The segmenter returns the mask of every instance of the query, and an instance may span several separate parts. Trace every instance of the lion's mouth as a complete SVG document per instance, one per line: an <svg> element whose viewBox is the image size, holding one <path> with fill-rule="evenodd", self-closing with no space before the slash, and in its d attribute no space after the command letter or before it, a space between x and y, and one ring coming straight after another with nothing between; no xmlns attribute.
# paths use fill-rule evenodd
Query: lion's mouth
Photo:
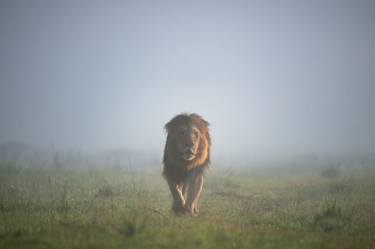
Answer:
<svg viewBox="0 0 375 249"><path fill-rule="evenodd" d="M189 153L184 153L180 156L186 161L190 161L194 159L195 158L195 154Z"/></svg>

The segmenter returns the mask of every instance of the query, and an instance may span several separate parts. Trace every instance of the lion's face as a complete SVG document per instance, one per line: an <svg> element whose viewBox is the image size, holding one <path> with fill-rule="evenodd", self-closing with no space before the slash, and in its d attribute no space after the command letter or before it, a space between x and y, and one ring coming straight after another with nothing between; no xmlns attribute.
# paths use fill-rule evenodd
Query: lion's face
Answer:
<svg viewBox="0 0 375 249"><path fill-rule="evenodd" d="M209 162L209 157L210 137L208 127L209 123L196 113L190 114L184 113L176 116L165 125L165 129L167 133L167 139L163 158L164 162L171 166L170 160L177 159L177 163L183 163L179 166L174 166L179 168L190 167L195 167L205 165Z"/></svg>
<svg viewBox="0 0 375 249"><path fill-rule="evenodd" d="M194 126L185 125L181 125L176 131L176 135L175 136L176 140L176 144L177 150L182 159L186 161L190 161L195 159L197 155L199 150L199 146L202 134L198 128Z"/></svg>

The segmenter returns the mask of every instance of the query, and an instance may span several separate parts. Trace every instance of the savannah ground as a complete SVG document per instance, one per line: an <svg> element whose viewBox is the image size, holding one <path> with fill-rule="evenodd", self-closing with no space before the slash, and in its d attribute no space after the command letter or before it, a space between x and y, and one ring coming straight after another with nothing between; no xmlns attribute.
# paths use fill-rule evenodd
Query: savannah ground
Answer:
<svg viewBox="0 0 375 249"><path fill-rule="evenodd" d="M20 169L9 163L1 163L0 177L0 248L190 248L371 248L375 248L375 171L373 167L358 166L350 168L313 168L303 166L270 168L251 168L244 170L217 170L214 165L206 175L204 188L200 201L200 213L198 217L176 216L170 211L171 199L167 186L160 174L160 167L156 167L151 170L142 172L116 169Z"/></svg>

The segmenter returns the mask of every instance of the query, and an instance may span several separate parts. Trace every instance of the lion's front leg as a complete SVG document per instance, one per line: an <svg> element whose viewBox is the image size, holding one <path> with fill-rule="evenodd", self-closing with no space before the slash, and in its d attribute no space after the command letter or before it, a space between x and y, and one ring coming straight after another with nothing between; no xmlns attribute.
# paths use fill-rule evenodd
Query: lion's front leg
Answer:
<svg viewBox="0 0 375 249"><path fill-rule="evenodd" d="M174 212L179 213L179 212L183 212L185 204L185 200L182 192L182 188L181 184L168 180L167 181L172 195L173 201L172 208Z"/></svg>
<svg viewBox="0 0 375 249"><path fill-rule="evenodd" d="M198 213L198 201L203 185L203 175L200 173L196 174L194 174L190 177L186 203L185 206L185 211L193 215L197 215Z"/></svg>

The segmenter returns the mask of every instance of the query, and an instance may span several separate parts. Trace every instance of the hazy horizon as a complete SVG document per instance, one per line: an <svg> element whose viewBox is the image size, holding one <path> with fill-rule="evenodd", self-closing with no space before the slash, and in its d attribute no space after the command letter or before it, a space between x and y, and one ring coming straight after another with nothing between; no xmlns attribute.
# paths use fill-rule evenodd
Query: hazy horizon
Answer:
<svg viewBox="0 0 375 249"><path fill-rule="evenodd" d="M0 128L0 144L12 141L59 149L73 148L91 151L126 148L158 154L163 150L165 134L162 126L174 116L182 112L195 112L203 116L211 125L214 155L227 158L244 157L253 158L310 154L325 155L375 155L375 29L375 1L286 1L280 2L250 1L107 1L66 1L58 2L38 1L0 1Z"/></svg>

